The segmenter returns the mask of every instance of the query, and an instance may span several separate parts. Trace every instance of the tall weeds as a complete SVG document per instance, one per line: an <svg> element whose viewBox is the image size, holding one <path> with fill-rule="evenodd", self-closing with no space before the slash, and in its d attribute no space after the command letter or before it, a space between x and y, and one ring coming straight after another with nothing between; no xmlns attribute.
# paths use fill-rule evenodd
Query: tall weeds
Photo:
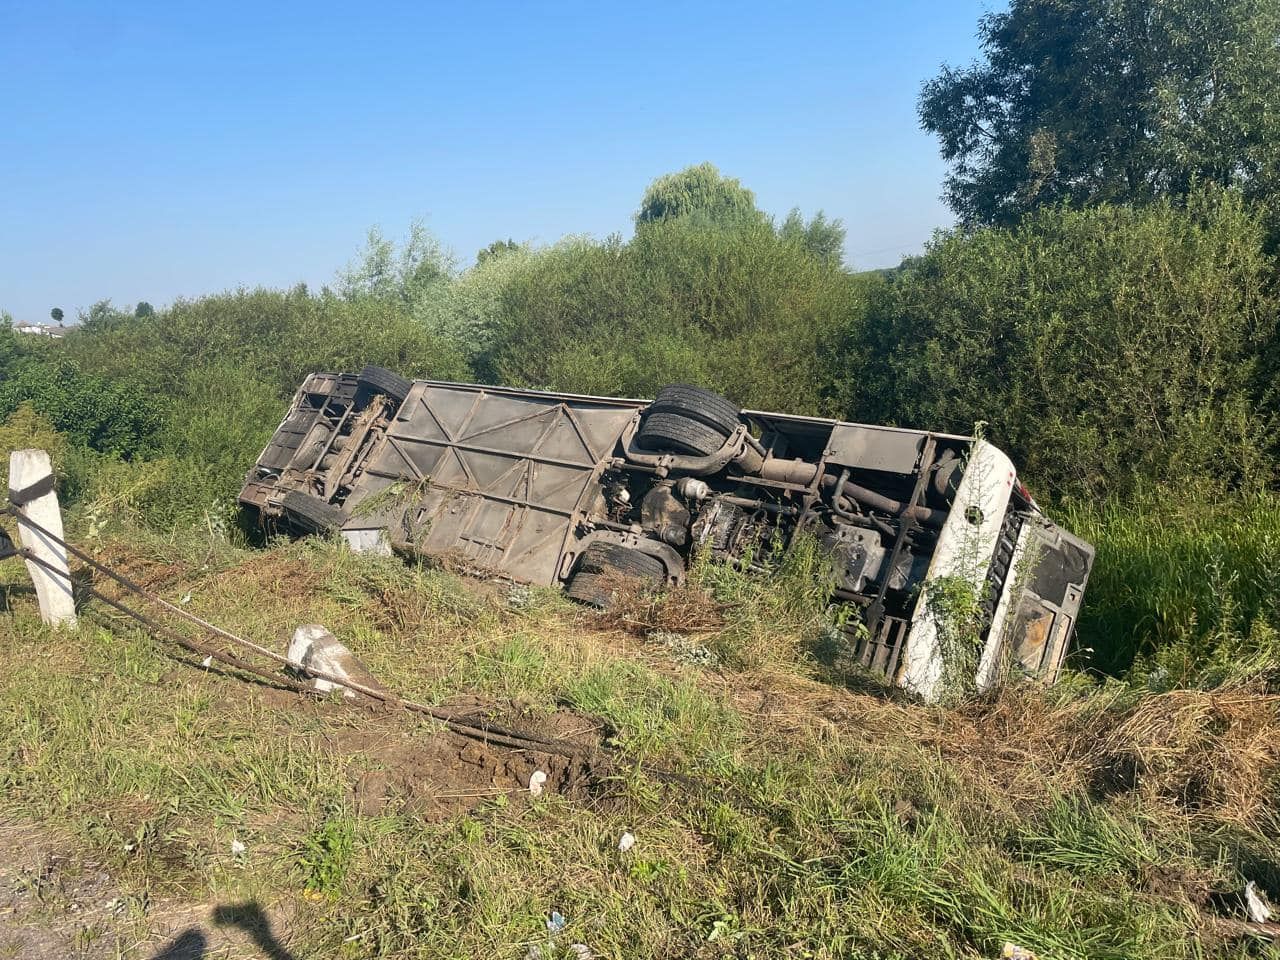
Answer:
<svg viewBox="0 0 1280 960"><path fill-rule="evenodd" d="M1096 545L1098 553L1080 622L1077 662L1102 672L1119 674L1136 667L1135 679L1161 690L1194 683L1203 686L1274 675L1280 657L1280 496L1265 492L1226 493L1212 488L1198 490L1182 486L1148 486L1124 501L1068 502L1062 510L1062 522Z"/></svg>

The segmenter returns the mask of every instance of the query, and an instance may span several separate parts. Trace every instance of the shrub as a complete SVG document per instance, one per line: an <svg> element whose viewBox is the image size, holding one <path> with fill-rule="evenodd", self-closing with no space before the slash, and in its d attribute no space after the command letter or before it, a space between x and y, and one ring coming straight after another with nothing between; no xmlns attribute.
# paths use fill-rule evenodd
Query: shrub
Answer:
<svg viewBox="0 0 1280 960"><path fill-rule="evenodd" d="M1042 490L1120 493L1139 478L1159 480L1210 474L1229 481L1264 478L1274 469L1265 457L1275 417L1261 408L1260 354L1275 333L1277 301L1273 287L1274 263L1264 254L1264 231L1258 214L1232 194L1200 193L1184 210L1165 203L1142 209L1105 206L1083 211L1050 208L1014 227L946 235L876 291L865 320L854 324L842 352L863 361L864 380L846 389L841 400L854 417L966 433L976 421L987 421L992 440L1008 450Z"/></svg>
<svg viewBox="0 0 1280 960"><path fill-rule="evenodd" d="M194 498L201 509L216 501L231 506L249 466L255 461L284 415L284 406L273 386L249 376L226 363L218 362L208 366L194 368L184 377L177 403L178 412L169 418L158 438L159 447L169 455L203 465L203 475L185 499Z"/></svg>
<svg viewBox="0 0 1280 960"><path fill-rule="evenodd" d="M9 453L21 449L42 449L49 453L56 473L60 472L67 446L66 438L57 432L48 420L40 416L29 403L22 403L0 425L0 491L8 491Z"/></svg>
<svg viewBox="0 0 1280 960"><path fill-rule="evenodd" d="M492 245L473 267L459 274L450 282L436 285L414 304L414 316L430 334L458 349L473 366L480 364L492 351L497 333L495 326L501 312L501 303L507 287L535 266L539 257L527 247L507 242ZM483 377L486 372L476 369Z"/></svg>
<svg viewBox="0 0 1280 960"><path fill-rule="evenodd" d="M176 303L168 310L149 317L131 318L100 330L91 325L68 337L68 352L96 370L118 377L134 369L168 396L179 392L189 370L217 363L238 370L272 387L280 398L290 396L306 373L321 370L352 370L371 362L406 374L453 378L464 376L467 368L458 349L429 334L398 301L367 297L349 301L329 294L314 296L300 285L289 291L243 290Z"/></svg>
<svg viewBox="0 0 1280 960"><path fill-rule="evenodd" d="M89 457L82 454L71 458L68 467L68 485L74 492L74 499L92 534L121 523L142 524L165 533L204 526L219 534L230 533L235 515L234 502L225 498L225 478L210 473L207 464L193 458L166 456L134 462L127 462L105 457Z"/></svg>
<svg viewBox="0 0 1280 960"><path fill-rule="evenodd" d="M142 383L130 376L105 376L85 372L80 365L61 357L40 358L32 356L19 363L14 375L0 384L0 416L7 416L26 403L74 443L99 452L128 458L141 456L153 449L155 435L162 422L162 404Z"/></svg>

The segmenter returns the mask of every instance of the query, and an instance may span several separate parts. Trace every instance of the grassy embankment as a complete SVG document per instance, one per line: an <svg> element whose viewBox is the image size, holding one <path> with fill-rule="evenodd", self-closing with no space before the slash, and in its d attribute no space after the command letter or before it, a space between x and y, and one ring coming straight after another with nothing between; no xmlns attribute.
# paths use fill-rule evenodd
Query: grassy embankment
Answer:
<svg viewBox="0 0 1280 960"><path fill-rule="evenodd" d="M279 646L299 622L325 622L393 688L429 702L468 702L526 723L559 716L558 733L592 744L606 737L608 757L562 789L530 799L520 758L469 757L424 720L300 698L175 658L174 651L92 604L79 635L55 635L38 624L18 566L8 560L0 658L0 818L38 824L106 863L126 893L123 923L145 931L148 905L165 898L219 904L252 901L290 916L296 956L525 957L532 945L551 957L581 942L601 957L995 957L1007 939L1051 958L1257 956L1262 947L1229 938L1219 918L1235 914L1245 878L1278 889L1276 771L1280 756L1280 698L1267 693L1265 677L1212 690L1154 693L1075 677L1053 690L1020 689L948 710L920 706L825 668L810 656L822 625L802 576L762 587L711 571L712 600L695 590L618 620L585 612L552 593L485 584L307 541L242 551L217 538L177 544L134 533L98 548L159 592L250 637ZM1106 536L1096 620L1134 613L1107 579L1140 557L1122 531ZM1152 604L1177 595L1172 585L1148 574ZM545 921L557 910L568 922L551 940ZM735 613L715 604L714 595L744 603ZM634 849L617 850L624 830L636 836Z"/></svg>

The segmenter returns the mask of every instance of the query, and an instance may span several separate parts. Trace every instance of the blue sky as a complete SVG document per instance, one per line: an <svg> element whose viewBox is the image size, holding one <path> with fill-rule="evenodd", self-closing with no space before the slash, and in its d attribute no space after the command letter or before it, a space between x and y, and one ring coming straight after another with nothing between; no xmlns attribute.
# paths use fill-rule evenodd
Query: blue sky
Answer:
<svg viewBox="0 0 1280 960"><path fill-rule="evenodd" d="M551 242L566 234L626 233L646 184L660 174L708 159L755 191L762 208L781 217L793 206L842 218L848 229L847 255L860 268L894 263L952 220L938 196L944 171L934 140L918 129L914 106L920 85L944 62L967 62L977 55L976 24L992 3L955 0L828 4L601 4L71 3L0 0L0 307L21 320L42 320L56 304L70 315L97 300L163 303L245 285L324 284L356 254L371 224L399 237L417 217L465 262L494 238Z"/></svg>

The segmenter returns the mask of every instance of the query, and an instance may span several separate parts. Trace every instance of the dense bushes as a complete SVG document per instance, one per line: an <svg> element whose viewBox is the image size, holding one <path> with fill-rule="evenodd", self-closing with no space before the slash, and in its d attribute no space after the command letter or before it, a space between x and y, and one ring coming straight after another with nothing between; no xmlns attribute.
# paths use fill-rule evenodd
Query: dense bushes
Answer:
<svg viewBox="0 0 1280 960"><path fill-rule="evenodd" d="M690 217L644 224L631 241L568 244L542 254L533 267L516 274L501 298L496 340L487 370L505 382L605 394L648 396L665 383L685 381L713 386L745 405L812 413L819 411L825 382L841 368L821 348L851 316L859 314L865 282L811 251L800 238L780 235L769 223L748 223L722 229Z"/></svg>
<svg viewBox="0 0 1280 960"><path fill-rule="evenodd" d="M326 292L316 296L300 286L289 291L245 290L176 303L167 311L142 318L119 316L89 321L66 341L68 352L98 370L117 376L132 370L166 395L181 391L183 378L192 370L214 364L267 384L282 397L291 395L305 373L316 370L357 368L367 362L403 371L406 375L463 376L467 368L458 348L430 335L399 301L368 297L347 300Z"/></svg>
<svg viewBox="0 0 1280 960"><path fill-rule="evenodd" d="M129 459L155 450L155 436L162 424L162 406L143 385L127 374L112 376L89 371L54 350L49 343L21 344L7 326L0 329L5 346L0 349L0 422L11 415L25 403L75 444L96 451Z"/></svg>
<svg viewBox="0 0 1280 960"><path fill-rule="evenodd" d="M433 335L461 351L474 374L483 378L493 379L486 365L496 346L504 296L515 283L531 272L540 269L543 260L554 254L536 253L526 246L511 244L495 244L492 250L485 251L476 265L455 277L451 282L437 286L413 302L414 317Z"/></svg>
<svg viewBox="0 0 1280 960"><path fill-rule="evenodd" d="M1234 195L1201 194L1185 209L1165 203L1139 209L1106 206L1084 211L1052 209L1031 216L1018 227L947 235L876 291L865 316L855 320L844 352L862 357L862 381L847 384L841 399L847 412L866 419L967 432L976 421L987 421L991 438L1008 449L1041 489L1095 495L1121 493L1135 481L1211 476L1230 483L1270 478L1274 412L1261 402L1267 388L1262 357L1276 330L1275 264L1263 253L1264 233L1259 216Z"/></svg>

